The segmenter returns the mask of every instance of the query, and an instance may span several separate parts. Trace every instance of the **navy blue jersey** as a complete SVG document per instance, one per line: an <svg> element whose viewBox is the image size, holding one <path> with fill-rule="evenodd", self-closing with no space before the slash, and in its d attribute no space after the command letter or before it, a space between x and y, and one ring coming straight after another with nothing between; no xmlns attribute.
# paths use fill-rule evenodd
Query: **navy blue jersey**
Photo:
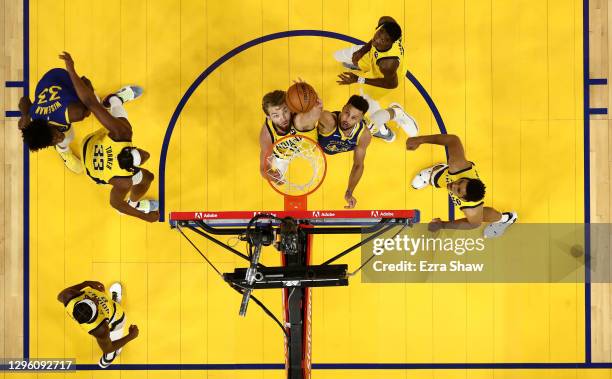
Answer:
<svg viewBox="0 0 612 379"><path fill-rule="evenodd" d="M324 134L319 132L318 137L318 142L320 146L326 154L331 155L339 153L351 151L355 149L364 130L367 126L367 121L365 118L358 124L354 128L349 136L345 136L339 128L339 120L340 112L332 112L336 120L336 126L330 133Z"/></svg>
<svg viewBox="0 0 612 379"><path fill-rule="evenodd" d="M43 119L54 125L59 126L62 131L69 129L70 122L68 114L68 106L72 103L80 102L75 89L66 70L59 68L54 68L49 71L41 78L36 87L34 101L29 113L31 119Z"/></svg>

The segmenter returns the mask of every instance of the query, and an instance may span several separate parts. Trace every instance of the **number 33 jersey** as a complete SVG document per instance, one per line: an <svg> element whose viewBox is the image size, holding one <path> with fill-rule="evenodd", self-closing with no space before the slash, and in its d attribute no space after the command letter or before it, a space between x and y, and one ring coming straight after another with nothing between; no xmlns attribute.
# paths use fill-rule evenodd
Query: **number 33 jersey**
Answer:
<svg viewBox="0 0 612 379"><path fill-rule="evenodd" d="M61 131L69 130L70 124L68 113L68 106L72 103L76 103L80 102L67 71L60 68L55 68L45 73L36 86L34 102L30 109L29 114L32 119L42 119L46 120L53 125L59 126Z"/></svg>
<svg viewBox="0 0 612 379"><path fill-rule="evenodd" d="M119 142L112 140L108 134L108 129L102 128L84 138L82 156L82 160L87 174L98 184L108 184L111 178L116 177L132 177L137 172L132 172L122 168L119 166L118 157L123 148L133 146L131 142Z"/></svg>

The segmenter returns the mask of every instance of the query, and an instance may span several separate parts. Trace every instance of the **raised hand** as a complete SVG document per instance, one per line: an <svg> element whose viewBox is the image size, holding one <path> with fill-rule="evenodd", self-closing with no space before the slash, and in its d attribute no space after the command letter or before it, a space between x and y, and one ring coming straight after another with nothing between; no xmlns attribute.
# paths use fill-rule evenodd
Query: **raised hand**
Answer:
<svg viewBox="0 0 612 379"><path fill-rule="evenodd" d="M406 140L406 149L412 151L417 149L422 143L420 138L418 137L411 137Z"/></svg>
<svg viewBox="0 0 612 379"><path fill-rule="evenodd" d="M60 59L64 60L67 70L74 70L74 62L71 56L68 52L64 51L59 56Z"/></svg>
<svg viewBox="0 0 612 379"><path fill-rule="evenodd" d="M343 207L346 209L351 209L355 207L357 202L357 199L351 194L347 192L346 192L344 197L347 202L347 205Z"/></svg>
<svg viewBox="0 0 612 379"><path fill-rule="evenodd" d="M351 84L356 83L358 79L357 75L351 72L345 72L343 73L338 75L339 80L337 82L338 84L343 85L347 85Z"/></svg>

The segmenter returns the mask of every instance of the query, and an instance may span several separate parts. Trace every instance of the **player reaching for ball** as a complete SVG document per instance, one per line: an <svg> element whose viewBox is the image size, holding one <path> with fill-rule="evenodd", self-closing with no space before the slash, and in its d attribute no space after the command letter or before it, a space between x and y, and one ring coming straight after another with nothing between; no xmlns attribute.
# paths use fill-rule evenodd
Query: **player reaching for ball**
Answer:
<svg viewBox="0 0 612 379"><path fill-rule="evenodd" d="M87 174L98 184L110 184L112 187L110 195L110 204L120 212L151 222L159 220L158 202L154 200L141 200L149 188L154 178L153 174L139 166L149 160L149 153L132 145L132 128L127 118L127 113L123 107L124 103L135 99L142 94L142 88L134 86L127 86L114 93L107 96L103 102L104 106L109 107L109 111L102 106L91 89L85 84L75 71L74 63L69 53L65 52L59 57L64 61L71 80L78 96L82 102L96 117L104 127L84 138L81 158Z"/></svg>
<svg viewBox="0 0 612 379"><path fill-rule="evenodd" d="M267 167L266 158L273 144L281 138L291 135L302 135L316 141L317 137L316 121L317 121L322 109L322 103L313 88L305 83L300 81L291 86L289 92L293 94L299 86L303 96L310 96L310 100L304 108L298 109L292 104L293 109L290 109L287 100L287 92L280 90L276 90L266 94L262 100L262 109L266 116L264 123L261 128L259 137L260 149L260 174L265 178L270 174L274 180L279 180L282 174L278 172L274 173L270 173L269 167Z"/></svg>
<svg viewBox="0 0 612 379"><path fill-rule="evenodd" d="M130 325L128 334L124 336L124 330L126 322L126 316L121 306L122 296L122 285L117 282L112 284L109 289L110 297L106 294L104 285L96 281L85 281L79 284L66 288L59 293L57 300L63 304L68 315L78 323L80 327L95 338L103 353L98 363L100 367L107 368L121 352L123 347L138 336L139 331L136 325Z"/></svg>
<svg viewBox="0 0 612 379"><path fill-rule="evenodd" d="M353 162L346 191L344 197L347 203L346 208L354 208L357 202L353 193L363 173L366 151L371 141L371 135L368 125L377 122L381 124L394 118L399 123L406 123L412 121L398 103L387 109L380 109L373 113L369 120L366 114L370 106L365 98L357 95L352 95L340 111L331 112L326 110L322 111L318 121L318 142L324 152L330 155L346 152L354 151Z"/></svg>
<svg viewBox="0 0 612 379"><path fill-rule="evenodd" d="M433 219L429 225L429 231L436 231L442 229L473 229L479 227L483 221L491 223L484 229L484 236L490 238L502 235L507 228L517 221L517 213L513 211L501 213L493 208L484 206L485 185L480 179L474 163L467 160L461 141L456 135L440 134L408 138L406 142L406 150L416 150L421 144L432 144L445 146L448 151L448 160L447 164L440 163L420 171L418 175L412 180L412 187L416 189L422 189L430 185L436 188L446 188L453 202L464 214L466 218L450 221L443 221L439 218Z"/></svg>
<svg viewBox="0 0 612 379"><path fill-rule="evenodd" d="M367 127L368 121L365 117L369 107L368 103L363 97L356 95L352 95L343 107L341 111L330 112L325 110L321 113L318 123L318 142L324 152L330 155L353 151L353 162L346 191L344 197L347 203L346 208L354 208L358 200L353 196L353 192L360 180L364 170L364 163L367 149L371 141L371 134Z"/></svg>
<svg viewBox="0 0 612 379"><path fill-rule="evenodd" d="M375 33L371 40L364 45L356 45L337 51L333 58L342 63L344 67L358 72L345 72L339 75L338 83L342 85L357 83L361 86L361 93L368 102L371 114L382 108L380 103L387 103L386 99L399 84L399 80L404 74L403 63L404 51L401 40L402 32L401 27L392 17L384 16L379 19ZM395 139L395 133L384 124L380 125L373 124L371 130L374 136L392 143ZM411 118L412 122L399 125L409 137L417 134L415 121Z"/></svg>

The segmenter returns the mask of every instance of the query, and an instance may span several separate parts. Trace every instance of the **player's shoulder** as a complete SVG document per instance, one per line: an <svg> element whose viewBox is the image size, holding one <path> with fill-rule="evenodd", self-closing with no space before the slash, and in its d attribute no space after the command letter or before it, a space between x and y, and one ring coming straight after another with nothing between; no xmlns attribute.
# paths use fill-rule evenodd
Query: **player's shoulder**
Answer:
<svg viewBox="0 0 612 379"><path fill-rule="evenodd" d="M371 141L372 137L371 133L369 129L365 123L362 123L360 127L361 129L359 132L358 140L358 144L364 147L367 147Z"/></svg>
<svg viewBox="0 0 612 379"><path fill-rule="evenodd" d="M336 117L334 113L326 110L323 110L319 119L317 127L319 134L326 137L330 135L333 131L335 127L336 123Z"/></svg>
<svg viewBox="0 0 612 379"><path fill-rule="evenodd" d="M335 126L336 122L336 118L337 116L333 113L329 111L325 110L323 110L320 117L319 122L323 124L326 128L331 128Z"/></svg>

